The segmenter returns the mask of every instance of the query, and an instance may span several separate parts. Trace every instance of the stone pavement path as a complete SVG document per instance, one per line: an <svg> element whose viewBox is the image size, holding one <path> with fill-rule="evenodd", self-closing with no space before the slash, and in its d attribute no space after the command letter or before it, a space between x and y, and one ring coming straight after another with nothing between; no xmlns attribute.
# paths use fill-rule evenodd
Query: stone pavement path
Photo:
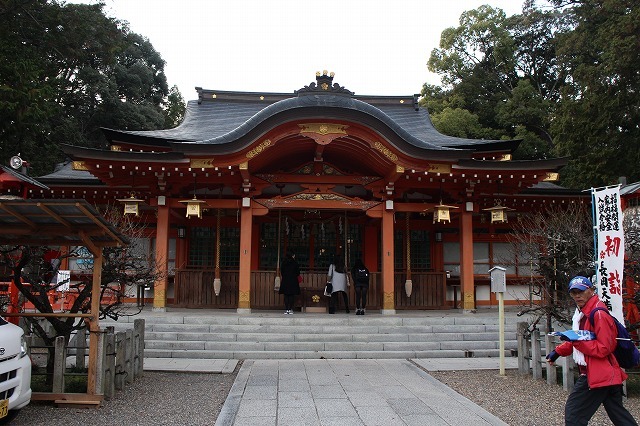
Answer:
<svg viewBox="0 0 640 426"><path fill-rule="evenodd" d="M216 426L235 426L338 425L342 426L361 425L371 426L418 425L507 425L499 419L435 379L408 360L340 359L314 359L310 360L248 360L243 363L229 395L216 422Z"/></svg>

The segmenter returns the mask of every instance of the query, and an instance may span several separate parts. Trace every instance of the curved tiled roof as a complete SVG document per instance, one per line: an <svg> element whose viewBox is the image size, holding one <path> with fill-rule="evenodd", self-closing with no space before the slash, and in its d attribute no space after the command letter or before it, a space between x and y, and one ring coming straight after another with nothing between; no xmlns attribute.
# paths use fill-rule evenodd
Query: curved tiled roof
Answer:
<svg viewBox="0 0 640 426"><path fill-rule="evenodd" d="M457 151L464 157L463 151L513 151L520 141L482 140L452 137L439 133L434 127L426 110L417 105L417 95L409 96L384 97L366 96L357 97L343 88L332 88L324 91L312 85L292 94L232 92L204 90L199 88L199 101L188 101L185 118L180 125L172 129L145 131L133 131L104 129L108 139L143 144L165 146L185 152L194 152L208 146L232 144L224 151L232 151L280 123L292 120L320 118L350 120L369 126L396 143L399 148L410 154L420 156L420 151Z"/></svg>

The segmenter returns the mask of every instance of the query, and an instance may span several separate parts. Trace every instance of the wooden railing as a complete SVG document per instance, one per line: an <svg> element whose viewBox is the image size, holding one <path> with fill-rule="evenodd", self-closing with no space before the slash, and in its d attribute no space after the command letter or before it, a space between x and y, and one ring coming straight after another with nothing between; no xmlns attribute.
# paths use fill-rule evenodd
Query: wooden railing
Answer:
<svg viewBox="0 0 640 426"><path fill-rule="evenodd" d="M97 355L100 359L95 361L100 367L98 372L99 376L96 381L99 385L96 394L76 393L67 392L65 386L65 378L85 374L69 371L67 364L67 354L75 355L75 371L85 371L85 356L90 355L87 345L87 330L83 328L78 331L72 344L65 345L65 336L56 337L54 343L54 355L52 385L51 391L32 392L31 401L54 401L60 406L68 405L85 406L99 406L103 398L110 399L114 397L115 391L124 389L125 384L131 384L136 379L142 377L144 366L144 347L145 319L136 319L132 329L116 333L111 325L100 331ZM25 337L29 357L33 349L48 349L49 347L36 345L37 338L32 334ZM32 376L47 374L47 372L38 373L35 368ZM45 316L44 312L32 316ZM43 353L49 354L48 350Z"/></svg>
<svg viewBox="0 0 640 426"><path fill-rule="evenodd" d="M178 307L199 308L238 308L238 270L221 271L221 290L219 296L215 296L213 288L214 270L181 269L175 271L175 290L174 305ZM394 282L395 309L406 310L447 309L446 298L446 281L444 272L412 273L413 291L411 297L406 297L405 290L406 273L396 273ZM284 304L283 298L274 289L275 271L252 271L251 276L251 307L255 309L281 309ZM327 276L325 272L303 272L301 285L304 289L303 293L296 301L296 306L327 306L328 298L322 295ZM382 309L380 272L370 273L370 282L367 300L367 309ZM349 288L349 300L352 309L355 305L355 294L354 287L352 284ZM319 302L314 302L314 296L320 296Z"/></svg>
<svg viewBox="0 0 640 426"><path fill-rule="evenodd" d="M221 271L221 290L218 296L215 295L213 286L215 274L213 269L181 269L175 271L174 283L175 283L174 304L176 307L197 308L232 308L234 309L238 307L238 271Z"/></svg>
<svg viewBox="0 0 640 426"><path fill-rule="evenodd" d="M449 309L449 307L446 302L446 272L411 272L412 290L411 297L406 297L405 284L407 277L405 273L396 273L394 277L394 296L395 308L399 310Z"/></svg>

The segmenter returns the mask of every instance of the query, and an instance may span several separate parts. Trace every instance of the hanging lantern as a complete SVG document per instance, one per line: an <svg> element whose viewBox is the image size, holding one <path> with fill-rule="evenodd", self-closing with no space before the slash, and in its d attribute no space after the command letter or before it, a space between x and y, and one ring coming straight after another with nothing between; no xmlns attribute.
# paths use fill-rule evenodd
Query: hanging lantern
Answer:
<svg viewBox="0 0 640 426"><path fill-rule="evenodd" d="M117 201L124 203L124 210L123 212L125 215L132 214L139 217L139 205L144 202L144 200L135 198L135 192L131 192L130 198L121 199L117 199Z"/></svg>
<svg viewBox="0 0 640 426"><path fill-rule="evenodd" d="M428 212L433 212L433 223L451 223L450 214L450 209L458 209L458 206L444 205L441 200L440 204L436 205L431 209L425 210Z"/></svg>
<svg viewBox="0 0 640 426"><path fill-rule="evenodd" d="M184 200L178 201L187 205L186 212L186 217L195 216L202 219L202 213L204 209L202 204L206 204L206 201L197 199L194 194L194 198L190 200Z"/></svg>
<svg viewBox="0 0 640 426"><path fill-rule="evenodd" d="M499 201L497 201L495 206L488 208L482 210L490 212L491 223L508 223L507 211L514 211L514 209L508 208L501 205Z"/></svg>

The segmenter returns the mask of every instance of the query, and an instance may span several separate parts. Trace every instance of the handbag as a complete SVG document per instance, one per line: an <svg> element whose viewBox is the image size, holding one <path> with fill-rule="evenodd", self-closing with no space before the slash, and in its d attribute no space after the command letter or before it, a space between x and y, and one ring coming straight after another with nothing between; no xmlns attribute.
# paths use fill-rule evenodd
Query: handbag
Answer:
<svg viewBox="0 0 640 426"><path fill-rule="evenodd" d="M331 297L332 291L333 289L332 284L331 282L327 282L325 286L324 293L325 296Z"/></svg>
<svg viewBox="0 0 640 426"><path fill-rule="evenodd" d="M333 291L332 279L333 275L333 266L332 264L331 273L329 274L329 278L325 286L324 293L325 296L331 297L331 295Z"/></svg>

